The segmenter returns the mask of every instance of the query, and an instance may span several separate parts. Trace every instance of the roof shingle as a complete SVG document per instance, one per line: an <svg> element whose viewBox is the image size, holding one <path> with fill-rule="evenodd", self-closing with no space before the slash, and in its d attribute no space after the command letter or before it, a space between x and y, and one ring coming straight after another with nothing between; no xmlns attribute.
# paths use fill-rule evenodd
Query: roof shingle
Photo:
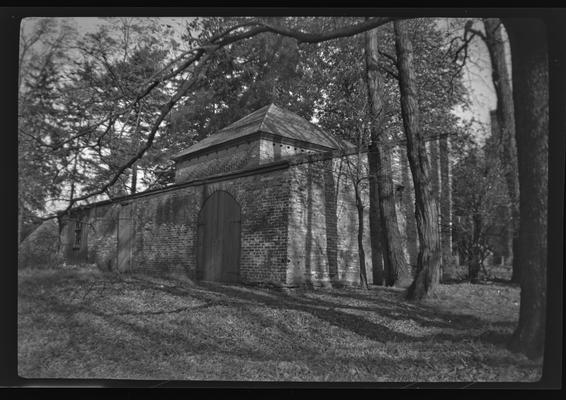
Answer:
<svg viewBox="0 0 566 400"><path fill-rule="evenodd" d="M172 157L174 160L195 152L224 143L254 134L258 132L262 132L290 139L309 143L328 148L329 150L352 146L351 144L334 138L315 125L309 122L295 113L281 108L272 103L257 110L202 140Z"/></svg>

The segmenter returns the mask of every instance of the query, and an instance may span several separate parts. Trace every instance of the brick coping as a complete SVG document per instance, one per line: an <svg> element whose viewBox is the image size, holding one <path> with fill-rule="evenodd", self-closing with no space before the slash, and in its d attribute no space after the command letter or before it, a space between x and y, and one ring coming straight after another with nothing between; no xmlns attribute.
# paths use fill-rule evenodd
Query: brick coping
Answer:
<svg viewBox="0 0 566 400"><path fill-rule="evenodd" d="M151 195L158 194L187 187L196 186L231 179L261 174L289 168L289 167L313 162L324 161L336 158L349 156L358 154L357 150L342 151L337 150L312 154L300 154L288 159L276 161L252 167L214 175L185 182L172 184L162 188L152 189L129 195L122 196L85 205L73 207L68 213L71 213L75 211L89 209L93 207L117 203L121 203ZM368 149L365 147L358 151L361 153L367 153ZM66 212L60 212L63 216Z"/></svg>

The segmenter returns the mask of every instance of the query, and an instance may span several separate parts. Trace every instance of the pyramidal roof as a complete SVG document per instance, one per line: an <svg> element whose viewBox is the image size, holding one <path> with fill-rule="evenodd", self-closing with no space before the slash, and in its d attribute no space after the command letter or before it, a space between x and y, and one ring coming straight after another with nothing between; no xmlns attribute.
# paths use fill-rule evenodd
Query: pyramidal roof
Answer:
<svg viewBox="0 0 566 400"><path fill-rule="evenodd" d="M253 112L202 140L172 157L174 160L195 152L224 143L251 135L260 132L313 144L327 148L329 150L342 148L345 144L348 147L353 145L346 142L337 140L316 126L293 112L283 109L272 103Z"/></svg>

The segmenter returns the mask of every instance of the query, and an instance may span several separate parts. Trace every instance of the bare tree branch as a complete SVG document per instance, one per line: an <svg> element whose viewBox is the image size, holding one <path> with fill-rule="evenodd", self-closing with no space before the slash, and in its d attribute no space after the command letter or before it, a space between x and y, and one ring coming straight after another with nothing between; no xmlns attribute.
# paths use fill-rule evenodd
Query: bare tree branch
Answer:
<svg viewBox="0 0 566 400"><path fill-rule="evenodd" d="M171 62L159 72L152 77L153 79L148 84L125 109L112 113L104 119L109 122L106 132L110 129L113 120L126 113L147 96L160 84L179 75L184 72L191 66L195 66L192 76L161 108L161 112L151 129L145 144L138 152L116 171L111 179L99 189L74 199L64 212L68 212L75 203L103 193L107 193L109 188L117 182L121 175L146 153L152 145L158 128L174 106L198 82L204 78L204 73L208 68L208 61L217 50L236 42L250 38L262 33L272 33L293 38L299 43L317 43L355 35L383 25L394 20L394 18L386 17L376 17L354 25L345 27L329 32L323 32L315 33L298 31L255 20L237 24L215 35L210 39L209 44L194 48L184 53ZM162 73L190 53L194 54L183 62L164 77L156 78ZM233 33L239 29L253 27L242 32ZM397 75L392 71L386 71L394 76Z"/></svg>
<svg viewBox="0 0 566 400"><path fill-rule="evenodd" d="M394 18L386 17L375 17L354 25L341 28L334 31L317 33L302 32L289 29L280 26L276 26L258 21L257 25L262 26L267 31L279 34L285 36L295 38L298 43L316 43L355 35L383 25L394 20Z"/></svg>
<svg viewBox="0 0 566 400"><path fill-rule="evenodd" d="M128 162L120 167L114 174L113 178L99 189L91 193L75 198L65 211L69 211L73 204L77 202L99 194L105 193L120 177L124 171L132 166L137 160L141 158L152 145L157 131L162 122L176 103L189 91L198 80L203 78L203 74L208 67L207 62L211 55L206 55L198 66L197 70L191 79L185 82L179 90L167 103L162 106L161 112L157 120L154 124L149 134L145 144Z"/></svg>

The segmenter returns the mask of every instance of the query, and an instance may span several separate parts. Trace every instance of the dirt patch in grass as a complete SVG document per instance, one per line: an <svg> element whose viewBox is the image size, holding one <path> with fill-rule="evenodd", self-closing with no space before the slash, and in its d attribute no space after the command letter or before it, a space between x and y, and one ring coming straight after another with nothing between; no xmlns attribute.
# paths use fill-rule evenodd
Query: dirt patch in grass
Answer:
<svg viewBox="0 0 566 400"><path fill-rule="evenodd" d="M103 273L95 269L23 270L19 274L18 337L19 375L28 378L89 378L194 380L313 381L456 382L533 381L540 379L541 365L505 349L505 343L513 331L518 315L519 288L502 284L478 285L464 284L442 285L435 297L422 303L411 303L404 300L403 291L392 288L373 288L367 291L352 288L284 291L249 286L206 283L196 284L179 280L166 280L153 277Z"/></svg>

